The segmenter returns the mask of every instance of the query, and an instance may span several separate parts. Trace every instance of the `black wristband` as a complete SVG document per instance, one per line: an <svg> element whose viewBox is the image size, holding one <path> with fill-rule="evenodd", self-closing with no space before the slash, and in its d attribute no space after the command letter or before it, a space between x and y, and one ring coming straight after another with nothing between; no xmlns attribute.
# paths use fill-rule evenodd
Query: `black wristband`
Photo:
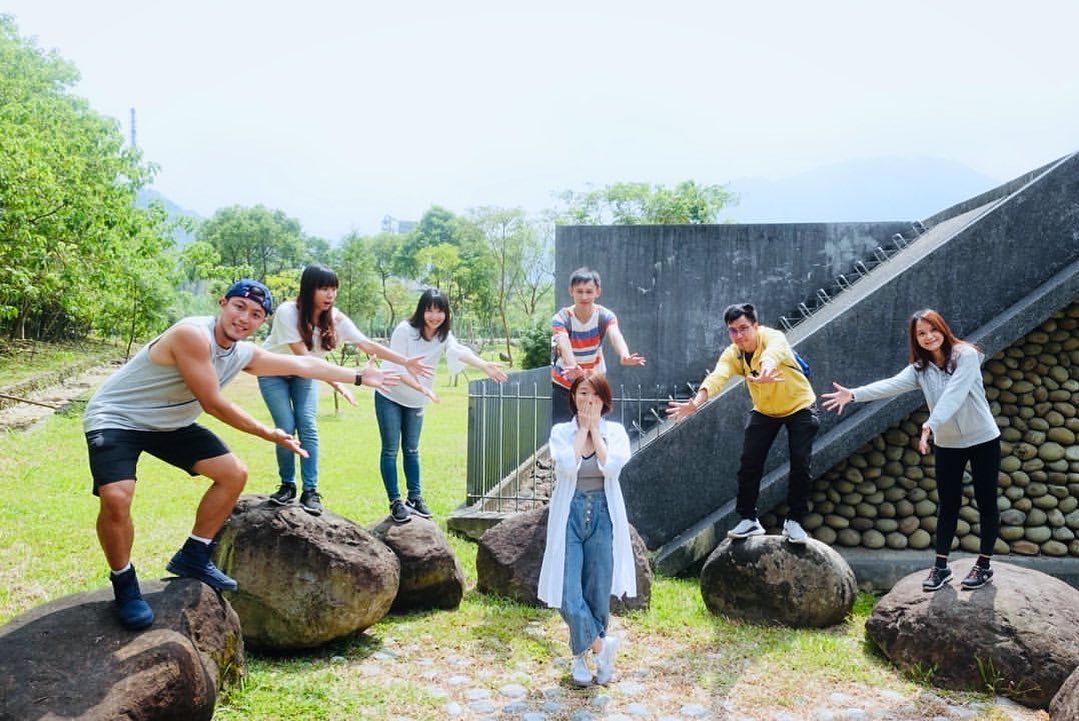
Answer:
<svg viewBox="0 0 1079 721"><path fill-rule="evenodd" d="M356 372L354 383L357 387L358 386L362 385L363 379L363 370Z"/></svg>

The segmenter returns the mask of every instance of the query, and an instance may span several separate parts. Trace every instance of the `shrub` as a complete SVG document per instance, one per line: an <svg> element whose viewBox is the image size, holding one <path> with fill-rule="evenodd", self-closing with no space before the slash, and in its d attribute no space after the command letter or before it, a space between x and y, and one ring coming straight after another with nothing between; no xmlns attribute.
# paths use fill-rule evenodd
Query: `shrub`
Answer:
<svg viewBox="0 0 1079 721"><path fill-rule="evenodd" d="M525 370L549 365L551 360L551 333L549 327L545 321L541 321L525 329L520 339L520 347L522 351L521 368Z"/></svg>

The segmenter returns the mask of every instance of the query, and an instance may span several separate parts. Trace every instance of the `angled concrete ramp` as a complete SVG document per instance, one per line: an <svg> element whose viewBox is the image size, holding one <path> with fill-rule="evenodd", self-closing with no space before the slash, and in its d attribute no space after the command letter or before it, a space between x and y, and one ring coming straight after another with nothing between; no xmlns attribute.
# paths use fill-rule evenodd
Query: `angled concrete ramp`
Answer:
<svg viewBox="0 0 1079 721"><path fill-rule="evenodd" d="M896 373L907 363L906 322L912 312L924 307L936 308L948 319L957 334L978 344L991 356L1079 297L1079 155L1072 155L926 220L927 232L787 335L813 366L813 384L818 394L830 390L832 379L851 387ZM742 429L750 404L739 381L678 427L641 450L623 471L622 484L631 521L654 553L656 570L674 575L706 557L737 519L734 509ZM923 403L920 393L850 408L841 418L824 412L813 458L814 473L822 473ZM779 435L762 486L759 508L762 513L786 500L786 434Z"/></svg>

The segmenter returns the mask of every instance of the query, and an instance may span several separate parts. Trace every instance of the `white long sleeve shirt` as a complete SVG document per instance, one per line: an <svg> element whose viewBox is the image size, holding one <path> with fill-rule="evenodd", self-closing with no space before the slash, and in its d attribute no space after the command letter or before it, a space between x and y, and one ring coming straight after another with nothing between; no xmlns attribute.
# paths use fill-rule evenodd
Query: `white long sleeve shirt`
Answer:
<svg viewBox="0 0 1079 721"><path fill-rule="evenodd" d="M437 334L429 340L424 339L419 330L414 329L407 320L399 322L392 334L389 346L394 351L407 358L423 355L423 362L433 367L437 367L441 355L445 352L449 373L454 374L459 373L465 368L463 358L471 353L469 349L459 343L450 331L445 341L439 341ZM386 390L376 391L385 397L409 408L424 408L430 401L429 397L412 388L401 383ZM406 369L395 363L387 361L382 364L382 370L408 373ZM433 375L417 379L420 384L429 389L433 387L434 377Z"/></svg>
<svg viewBox="0 0 1079 721"><path fill-rule="evenodd" d="M537 589L537 597L553 608L561 608L566 546L566 534L571 503L577 484L577 472L581 462L574 453L574 438L578 429L576 418L566 423L557 424L552 428L549 447L556 474L556 485L550 501L546 543ZM620 424L604 419L600 421L600 432L607 444L607 462L598 466L604 476L604 490L613 530L613 562L612 595L617 597L637 595L635 566L626 511L619 480L621 470L631 455L628 435Z"/></svg>
<svg viewBox="0 0 1079 721"><path fill-rule="evenodd" d="M999 437L1000 433L986 399L980 367L983 355L971 345L961 344L953 347L952 355L957 365L951 375L931 363L921 372L909 365L893 377L851 389L855 402L863 402L885 398L920 389L923 393L930 410L929 424L936 445L945 448L967 448Z"/></svg>

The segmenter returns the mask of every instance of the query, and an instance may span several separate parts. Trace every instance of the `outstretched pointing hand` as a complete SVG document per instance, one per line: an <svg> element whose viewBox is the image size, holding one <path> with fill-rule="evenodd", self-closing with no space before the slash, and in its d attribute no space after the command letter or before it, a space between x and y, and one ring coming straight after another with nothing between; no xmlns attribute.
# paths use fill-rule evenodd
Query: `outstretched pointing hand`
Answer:
<svg viewBox="0 0 1079 721"><path fill-rule="evenodd" d="M825 393L821 395L824 408L830 411L835 410L837 415L841 414L845 406L853 400L853 395L850 390L833 381L832 385L836 390L832 393Z"/></svg>

